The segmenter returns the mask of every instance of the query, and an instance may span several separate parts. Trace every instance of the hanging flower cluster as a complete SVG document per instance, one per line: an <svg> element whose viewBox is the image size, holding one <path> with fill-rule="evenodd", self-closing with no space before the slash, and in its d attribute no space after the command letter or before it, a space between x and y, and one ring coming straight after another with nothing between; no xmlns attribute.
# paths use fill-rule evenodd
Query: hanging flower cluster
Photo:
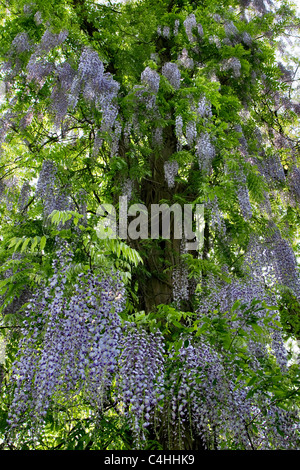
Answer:
<svg viewBox="0 0 300 470"><path fill-rule="evenodd" d="M103 132L107 132L112 129L114 123L118 113L118 109L116 105L113 101L117 95L120 85L115 81L114 81L109 73L105 73L103 64L99 57L97 52L89 48L85 48L80 56L77 75L73 82L70 92L71 98L71 106L75 108L81 92L84 99L97 108L102 111L103 115L101 129Z"/></svg>
<svg viewBox="0 0 300 470"><path fill-rule="evenodd" d="M44 203L44 210L46 216L50 215L55 208L56 181L56 176L57 170L53 161L45 160L42 166L37 183L36 192L36 196L42 199Z"/></svg>
<svg viewBox="0 0 300 470"><path fill-rule="evenodd" d="M179 28L180 24L180 21L177 19L176 18L174 25L173 33L175 37L176 35L177 37Z"/></svg>
<svg viewBox="0 0 300 470"><path fill-rule="evenodd" d="M169 188L173 188L175 185L175 177L178 173L179 166L177 161L173 160L175 161L170 161L164 162L164 171L165 179Z"/></svg>
<svg viewBox="0 0 300 470"><path fill-rule="evenodd" d="M179 151L181 149L183 134L183 119L181 115L177 115L175 119L175 134L177 138L177 145Z"/></svg>
<svg viewBox="0 0 300 470"><path fill-rule="evenodd" d="M180 84L181 76L180 70L178 68L177 64L170 62L168 62L163 65L162 70L162 75L164 75L168 80L173 87L173 88L178 89L180 88Z"/></svg>
<svg viewBox="0 0 300 470"><path fill-rule="evenodd" d="M241 71L241 63L239 59L235 57L231 57L231 58L224 60L221 66L221 69L225 71L230 70L231 70L234 77L236 78L240 77Z"/></svg>
<svg viewBox="0 0 300 470"><path fill-rule="evenodd" d="M194 63L193 59L189 57L188 52L186 48L183 48L182 52L178 57L178 61L184 68L189 69L193 69L194 65Z"/></svg>
<svg viewBox="0 0 300 470"><path fill-rule="evenodd" d="M238 199L243 216L246 220L250 219L252 216L252 208L251 203L249 197L249 193L247 185L247 182L245 174L241 171L240 172L236 177L237 185L236 190Z"/></svg>
<svg viewBox="0 0 300 470"><path fill-rule="evenodd" d="M164 341L161 333L148 333L144 330L139 330L137 326L128 324L124 327L127 332L123 338L120 345L122 351L119 357L119 369L116 377L117 389L124 412L128 419L137 443L145 440L145 430L149 425L153 423L154 415L154 411L160 408L160 403L164 398Z"/></svg>
<svg viewBox="0 0 300 470"><path fill-rule="evenodd" d="M133 185L133 181L129 178L127 178L122 185L122 196L126 196L128 198L128 202L131 199L132 195Z"/></svg>
<svg viewBox="0 0 300 470"><path fill-rule="evenodd" d="M273 262L274 267L276 274L277 282L291 289L300 300L300 282L296 257L292 248L288 240L282 238L280 231L275 226L271 226L271 230L266 239L266 244L268 248L269 261Z"/></svg>
<svg viewBox="0 0 300 470"><path fill-rule="evenodd" d="M96 51L88 47L84 48L79 59L78 69L76 70L66 61L57 65L48 58L48 53L65 42L69 32L64 30L56 34L47 29L39 42L35 47L26 67L27 82L34 81L40 89L50 75L56 77L56 83L52 89L49 110L54 117L54 122L57 127L61 125L65 119L68 111L74 109L81 97L87 102L102 112L101 133L109 132L113 127L118 114L118 108L115 101L119 88L119 84L113 80L109 73L105 73L103 64ZM26 33L18 34L12 44L12 52L18 54L33 49ZM33 115L32 111L27 113L21 121L19 125L25 127L31 123ZM8 79L13 77L18 71L20 66L16 67L10 73L9 62L6 63L8 68L7 75Z"/></svg>
<svg viewBox="0 0 300 470"><path fill-rule="evenodd" d="M31 189L28 181L25 181L21 189L19 198L18 202L18 206L21 213L25 208L28 202L29 197Z"/></svg>
<svg viewBox="0 0 300 470"><path fill-rule="evenodd" d="M278 154L275 153L271 156L265 156L260 161L256 160L257 165L260 172L269 184L273 185L274 182L284 182L286 179L283 167Z"/></svg>
<svg viewBox="0 0 300 470"><path fill-rule="evenodd" d="M196 150L196 154L198 158L199 167L200 169L203 173L207 173L210 169L212 161L215 155L215 149L211 142L210 136L209 133L205 132L203 133L201 133L201 134L197 140L196 147L195 145Z"/></svg>
<svg viewBox="0 0 300 470"><path fill-rule="evenodd" d="M173 269L172 277L173 293L173 299L175 303L179 306L181 301L189 299L189 293L188 268L184 262L180 262L180 264Z"/></svg>
<svg viewBox="0 0 300 470"><path fill-rule="evenodd" d="M198 102L196 110L198 115L202 118L208 118L212 117L211 103L210 105L210 103L205 96L202 96Z"/></svg>
<svg viewBox="0 0 300 470"><path fill-rule="evenodd" d="M149 89L151 91L156 94L159 90L160 76L157 72L149 67L145 67L147 68L142 72L141 77L141 82L145 84Z"/></svg>
<svg viewBox="0 0 300 470"><path fill-rule="evenodd" d="M224 313L230 312L235 302L240 301L241 305L245 305L249 306L255 300L261 307L264 303L269 306L277 306L276 299L272 293L267 291L265 281L267 281L273 273L265 272L263 264L257 257L257 243L251 245L251 250L245 261L245 269L250 268L251 274L247 275L246 279L235 279L229 284L219 281L214 281L215 287L200 306L199 311L200 315L206 315L218 308ZM270 334L272 351L277 360L279 366L284 370L287 365L287 353L284 346L284 342L280 328L273 326ZM268 345L252 339L247 341L247 347L249 352L253 358L268 357ZM246 331L250 332L252 327L251 322L247 323L247 319L243 308L239 308L235 310L236 314L236 319L231 323L235 329L242 328ZM256 320L258 326L264 327L264 319L268 311L261 308L255 312ZM274 320L279 321L279 313L276 312Z"/></svg>
<svg viewBox="0 0 300 470"><path fill-rule="evenodd" d="M63 244L59 250L53 264L54 273L48 286L36 293L30 301L25 312L22 329L22 337L13 367L11 386L15 388L8 421L12 429L16 428L29 417L38 426L43 424L43 419L51 405L60 407L75 400L77 395L82 392L91 405L100 409L105 402L107 391L111 383L119 351L119 339L121 332L119 314L123 307L124 293L122 284L115 278L106 277L102 278L91 273L80 274L72 291L67 296L65 292L71 288L67 286L67 275L72 259L72 252Z"/></svg>
<svg viewBox="0 0 300 470"><path fill-rule="evenodd" d="M171 352L165 366L166 372L166 389L169 393L159 422L161 429L170 448L185 448L187 435L193 440L200 441L201 448L218 449L226 448L225 442L230 441L236 449L270 449L274 448L289 449L299 445L299 428L296 414L292 411L284 411L274 404L270 398L258 391L254 397L247 397L249 390L243 381L237 386L234 358L230 353L224 356L213 347L207 341L203 340L191 343L187 340L176 355ZM254 373L259 374L263 364L262 354L267 354L265 349L259 349L258 344L254 341L249 356ZM241 316L240 323L240 328L244 327ZM254 433L252 429L253 421L256 428ZM267 432L272 428L272 436Z"/></svg>
<svg viewBox="0 0 300 470"><path fill-rule="evenodd" d="M53 33L47 29L41 39L40 43L36 45L34 53L31 56L27 65L27 81L34 81L40 87L42 87L46 79L55 69L54 63L48 61L46 57L49 52L55 48L63 43L66 39L68 35L68 31L64 30L57 34Z"/></svg>
<svg viewBox="0 0 300 470"><path fill-rule="evenodd" d="M224 28L225 30L225 34L229 37L234 37L238 35L238 30L232 21L227 21L229 22L225 22Z"/></svg>
<svg viewBox="0 0 300 470"><path fill-rule="evenodd" d="M221 214L218 204L218 199L216 195L213 200L214 201L208 201L207 205L206 206L210 212L210 225L212 229L216 231L219 235L224 237L226 233L226 228L224 219Z"/></svg>
<svg viewBox="0 0 300 470"><path fill-rule="evenodd" d="M12 44L12 50L19 54L30 50L32 46L30 39L27 33L24 32L17 34L17 36L13 39Z"/></svg>
<svg viewBox="0 0 300 470"><path fill-rule="evenodd" d="M192 148L193 146L196 141L197 135L197 131L196 122L194 121L188 121L186 125L186 129L185 134L186 140L189 147Z"/></svg>
<svg viewBox="0 0 300 470"><path fill-rule="evenodd" d="M194 14L192 12L185 20L183 23L187 36L190 42L192 43L196 41L194 34L193 35L194 30L197 30L199 37L203 36L203 29L201 24L197 24L196 18Z"/></svg>
<svg viewBox="0 0 300 470"><path fill-rule="evenodd" d="M153 129L152 136L152 142L155 147L162 147L164 139L163 138L163 128L161 127L156 127Z"/></svg>

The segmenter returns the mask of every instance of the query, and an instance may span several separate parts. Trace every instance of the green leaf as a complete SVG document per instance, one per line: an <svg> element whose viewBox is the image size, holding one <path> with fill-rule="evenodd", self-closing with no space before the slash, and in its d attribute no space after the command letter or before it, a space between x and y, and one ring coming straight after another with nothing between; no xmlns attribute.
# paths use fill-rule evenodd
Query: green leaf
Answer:
<svg viewBox="0 0 300 470"><path fill-rule="evenodd" d="M31 240L31 238L27 238L23 243L21 250L21 253L25 251L28 245Z"/></svg>
<svg viewBox="0 0 300 470"><path fill-rule="evenodd" d="M44 250L46 243L47 239L46 236L42 236L40 242L40 249L41 251Z"/></svg>
<svg viewBox="0 0 300 470"><path fill-rule="evenodd" d="M40 239L41 238L36 236L33 240L32 244L31 245L31 252L33 252L40 240Z"/></svg>
<svg viewBox="0 0 300 470"><path fill-rule="evenodd" d="M248 387L249 387L254 384L258 381L258 377L254 376L252 378L248 379L248 381L246 383Z"/></svg>
<svg viewBox="0 0 300 470"><path fill-rule="evenodd" d="M265 331L261 328L263 327L261 327L255 323L254 323L251 325L253 329L257 334L262 335L264 332Z"/></svg>
<svg viewBox="0 0 300 470"><path fill-rule="evenodd" d="M241 304L241 300L236 300L233 305L231 309L232 313L233 312L238 309Z"/></svg>

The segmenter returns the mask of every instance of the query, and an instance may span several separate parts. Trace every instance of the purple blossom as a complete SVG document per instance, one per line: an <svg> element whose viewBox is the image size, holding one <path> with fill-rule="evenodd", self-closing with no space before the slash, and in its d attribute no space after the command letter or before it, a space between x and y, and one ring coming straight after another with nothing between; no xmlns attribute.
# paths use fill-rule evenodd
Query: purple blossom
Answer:
<svg viewBox="0 0 300 470"><path fill-rule="evenodd" d="M195 42L196 40L196 39L193 34L193 30L197 28L197 23L195 15L192 12L185 20L183 23L186 33L190 42Z"/></svg>
<svg viewBox="0 0 300 470"><path fill-rule="evenodd" d="M148 86L150 91L156 94L157 93L159 89L160 77L158 73L154 70L149 67L145 67L147 68L142 72L141 77L141 82Z"/></svg>
<svg viewBox="0 0 300 470"><path fill-rule="evenodd" d="M162 73L168 80L173 87L174 88L179 90L180 86L181 75L177 65L176 64L171 62L166 62L162 68Z"/></svg>
<svg viewBox="0 0 300 470"><path fill-rule="evenodd" d="M206 131L205 133L201 133L201 134L197 140L196 147L196 154L198 158L199 167L202 172L207 173L210 169L212 161L215 155L215 149L211 142L210 136Z"/></svg>
<svg viewBox="0 0 300 470"><path fill-rule="evenodd" d="M239 59L235 57L232 57L229 59L224 60L222 64L221 69L225 71L230 70L232 71L234 77L237 78L240 76L241 72L241 64Z"/></svg>
<svg viewBox="0 0 300 470"><path fill-rule="evenodd" d="M153 414L155 409L159 407L159 401L163 399L164 395L163 376L164 378L164 359L163 354L164 350L163 335L159 332L150 334L134 325L129 324L125 326L125 335L121 344L122 351L119 357L119 370L116 378L117 388L117 392L122 399L124 409L123 411L128 418L137 446L141 445L145 438L144 431L153 421Z"/></svg>
<svg viewBox="0 0 300 470"><path fill-rule="evenodd" d="M30 185L28 181L25 181L21 189L19 198L18 203L19 210L22 212L26 206L27 205L31 189Z"/></svg>
<svg viewBox="0 0 300 470"><path fill-rule="evenodd" d="M182 51L181 55L178 56L178 60L181 65L185 68L188 69L192 69L194 66L194 60L189 57L188 52L186 48L185 47Z"/></svg>
<svg viewBox="0 0 300 470"><path fill-rule="evenodd" d="M36 431L43 422L43 417L49 407L57 402L61 406L65 403L71 403L79 393L83 393L91 405L99 409L104 405L107 391L110 385L117 363L121 330L118 314L123 309L124 295L122 283L116 278L100 278L90 273L80 275L71 295L65 296L66 277L73 255L63 243L53 263L53 275L49 281L49 285L39 292L31 299L24 315L23 334L12 372L12 381L15 385L14 399L11 405L9 418L12 429L20 425L26 415L36 423Z"/></svg>
<svg viewBox="0 0 300 470"><path fill-rule="evenodd" d="M178 167L178 162L174 160L175 161L168 161L164 163L164 173L165 179L169 188L173 188L175 185L175 176L177 175L179 166Z"/></svg>
<svg viewBox="0 0 300 470"><path fill-rule="evenodd" d="M27 33L26 32L22 32L17 35L12 42L12 47L14 51L18 54L25 52L30 50L32 46L31 45L30 39Z"/></svg>
<svg viewBox="0 0 300 470"><path fill-rule="evenodd" d="M179 28L180 24L180 21L177 19L176 18L174 25L173 33L175 37L176 35L177 37Z"/></svg>

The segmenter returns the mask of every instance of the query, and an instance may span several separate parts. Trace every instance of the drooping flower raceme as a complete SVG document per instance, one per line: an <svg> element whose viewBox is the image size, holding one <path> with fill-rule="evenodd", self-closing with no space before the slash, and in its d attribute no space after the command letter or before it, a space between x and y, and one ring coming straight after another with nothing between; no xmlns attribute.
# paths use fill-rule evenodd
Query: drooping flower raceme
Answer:
<svg viewBox="0 0 300 470"><path fill-rule="evenodd" d="M183 24L184 24L185 30L187 35L190 42L195 42L196 39L193 34L193 29L197 28L197 23L195 15L192 13L186 18Z"/></svg>
<svg viewBox="0 0 300 470"><path fill-rule="evenodd" d="M11 385L15 388L8 421L12 429L17 428L28 418L36 423L37 428L43 425L43 418L50 406L59 407L70 406L79 393L83 393L87 401L98 410L105 404L107 391L110 386L116 366L116 361L119 354L119 340L121 332L119 314L123 307L124 297L123 287L117 277L100 277L91 273L81 274L71 289L67 284L67 273L71 267L72 255L67 246L61 246L53 263L54 273L48 285L31 299L25 312L22 330L22 337L13 367Z"/></svg>
<svg viewBox="0 0 300 470"><path fill-rule="evenodd" d="M221 69L225 71L230 70L231 70L234 77L236 78L240 77L241 71L241 63L239 59L235 57L231 57L231 58L224 60L222 64Z"/></svg>
<svg viewBox="0 0 300 470"><path fill-rule="evenodd" d="M174 88L179 90L180 86L181 75L179 70L177 64L170 62L166 62L162 68L162 73L168 80L173 87Z"/></svg>
<svg viewBox="0 0 300 470"><path fill-rule="evenodd" d="M12 50L19 54L30 50L32 46L30 42L30 39L27 33L26 32L22 32L17 35L12 42Z"/></svg>
<svg viewBox="0 0 300 470"><path fill-rule="evenodd" d="M173 160L175 161L168 161L164 163L164 171L165 179L169 188L173 188L175 184L175 176L177 175L179 166L177 161Z"/></svg>
<svg viewBox="0 0 300 470"><path fill-rule="evenodd" d="M146 67L144 71L142 72L141 77L141 82L148 86L150 90L151 91L156 94L158 92L160 80L160 75L154 70L149 67Z"/></svg>
<svg viewBox="0 0 300 470"><path fill-rule="evenodd" d="M212 161L215 155L215 149L211 141L210 135L206 132L202 133L201 134L197 140L196 147L196 154L198 158L199 167L202 172L206 173L210 170L211 164Z"/></svg>
<svg viewBox="0 0 300 470"><path fill-rule="evenodd" d="M154 412L157 408L160 408L159 403L164 397L164 342L162 334L158 331L155 333L148 333L144 330L139 330L136 325L127 324L125 327L126 332L122 340L121 348L122 352L119 357L119 367L116 379L117 387L117 391L120 395L125 414L128 418L137 442L145 440L144 430L151 424L153 424Z"/></svg>
<svg viewBox="0 0 300 470"><path fill-rule="evenodd" d="M28 181L25 181L21 189L19 198L18 202L18 206L20 211L23 211L27 204L31 189Z"/></svg>
<svg viewBox="0 0 300 470"><path fill-rule="evenodd" d="M118 113L118 109L116 105L113 101L117 94L119 89L119 84L113 80L110 74L104 72L104 66L99 57L97 52L90 48L85 48L80 57L77 75L73 82L70 92L70 104L73 109L76 105L81 92L85 100L93 105L103 113L102 124L102 128L103 132L107 132L112 128Z"/></svg>

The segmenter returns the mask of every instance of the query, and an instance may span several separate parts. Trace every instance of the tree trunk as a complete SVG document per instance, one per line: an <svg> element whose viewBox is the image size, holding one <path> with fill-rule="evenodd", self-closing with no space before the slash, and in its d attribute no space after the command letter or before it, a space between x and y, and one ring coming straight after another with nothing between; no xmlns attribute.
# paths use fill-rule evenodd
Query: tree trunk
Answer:
<svg viewBox="0 0 300 470"><path fill-rule="evenodd" d="M129 240L129 243L141 253L145 252L144 261L144 267L148 274L143 278L139 277L139 282L140 290L139 294L140 302L140 308L148 313L161 304L169 305L173 300L173 287L172 278L173 268L180 263L180 256L182 240L174 238L174 217L171 211L170 224L170 239L164 239L152 240L145 243L141 240L133 241ZM174 130L171 126L164 129L164 144L162 149L160 155L153 154L150 162L152 173L151 180L145 178L142 182L141 187L140 197L147 208L149 224L148 231L150 238L151 230L150 224L151 216L151 206L154 204L161 204L162 201L168 201L169 208L173 204L172 200L173 196L182 191L182 185L176 183L175 187L170 190L165 179L164 164L176 151L176 140L174 134ZM160 235L161 233L161 222L160 224Z"/></svg>

